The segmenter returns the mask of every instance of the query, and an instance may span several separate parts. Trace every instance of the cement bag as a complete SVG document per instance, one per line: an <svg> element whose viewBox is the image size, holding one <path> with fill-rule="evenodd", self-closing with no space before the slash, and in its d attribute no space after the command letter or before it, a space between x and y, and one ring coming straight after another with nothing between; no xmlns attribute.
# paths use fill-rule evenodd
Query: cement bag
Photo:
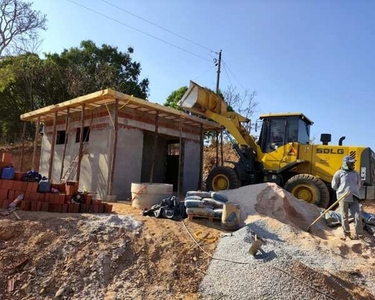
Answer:
<svg viewBox="0 0 375 300"><path fill-rule="evenodd" d="M372 214L362 211L362 217L365 223L365 224L374 225L375 225L375 215L373 214Z"/></svg>
<svg viewBox="0 0 375 300"><path fill-rule="evenodd" d="M366 223L365 227L364 227L367 232L374 237L375 237L375 226L367 225Z"/></svg>
<svg viewBox="0 0 375 300"><path fill-rule="evenodd" d="M213 198L213 199L224 203L228 202L228 198L225 196L216 192L211 192L211 198Z"/></svg>
<svg viewBox="0 0 375 300"><path fill-rule="evenodd" d="M211 198L203 198L201 201L205 204L203 205L211 206L215 208L223 208L223 202L218 201Z"/></svg>
<svg viewBox="0 0 375 300"><path fill-rule="evenodd" d="M341 224L341 215L338 213L334 211L327 211L329 212L325 213L324 218L326 220L327 224L327 226L332 227L334 227Z"/></svg>
<svg viewBox="0 0 375 300"><path fill-rule="evenodd" d="M202 208L206 207L205 203L203 201L197 200L186 200L185 198L185 204L186 208ZM213 209L213 205L209 206L209 208Z"/></svg>
<svg viewBox="0 0 375 300"><path fill-rule="evenodd" d="M215 218L219 218L221 219L222 217L223 209L214 209L214 213L213 217Z"/></svg>
<svg viewBox="0 0 375 300"><path fill-rule="evenodd" d="M211 192L199 191L189 191L186 193L186 197L193 196L198 196L202 198L209 197L211 197Z"/></svg>
<svg viewBox="0 0 375 300"><path fill-rule="evenodd" d="M188 208L187 207L186 212L188 215L192 215L201 216L210 217L214 215L214 210L210 208L205 207L203 208Z"/></svg>
<svg viewBox="0 0 375 300"><path fill-rule="evenodd" d="M197 196L189 196L185 197L185 200L196 200L200 201L202 198L203 197Z"/></svg>

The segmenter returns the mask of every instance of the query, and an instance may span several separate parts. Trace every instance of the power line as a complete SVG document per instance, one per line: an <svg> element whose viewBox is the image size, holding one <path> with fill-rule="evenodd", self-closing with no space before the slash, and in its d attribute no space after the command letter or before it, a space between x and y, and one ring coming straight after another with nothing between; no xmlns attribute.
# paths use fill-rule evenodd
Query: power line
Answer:
<svg viewBox="0 0 375 300"><path fill-rule="evenodd" d="M223 63L234 78L244 91L246 91L246 89L244 87L234 74L226 63L223 61Z"/></svg>
<svg viewBox="0 0 375 300"><path fill-rule="evenodd" d="M232 84L232 82L228 73L227 68L225 63L223 63L223 66L228 79L230 83L231 86Z"/></svg>
<svg viewBox="0 0 375 300"><path fill-rule="evenodd" d="M100 0L103 2L115 8L133 16L150 24L154 26L178 37L184 40L194 44L200 47L209 51L217 54L217 52L212 50L211 49L200 44L194 41L179 34L172 31L153 22L148 20L129 11L123 8L111 3L110 2L105 0Z"/></svg>
<svg viewBox="0 0 375 300"><path fill-rule="evenodd" d="M204 72L194 78L193 81L194 81L200 77L204 75L205 75L211 71L212 71L212 69L216 68L216 66L212 66L214 67L211 67Z"/></svg>
<svg viewBox="0 0 375 300"><path fill-rule="evenodd" d="M167 41L152 35L136 28L123 22L106 15L78 3L74 1L70 0L65 0L92 12L96 14L111 20L122 25L132 29L143 34L162 42L176 48L180 50L207 61L211 62L211 60L199 55L192 52L179 46L173 44Z"/></svg>

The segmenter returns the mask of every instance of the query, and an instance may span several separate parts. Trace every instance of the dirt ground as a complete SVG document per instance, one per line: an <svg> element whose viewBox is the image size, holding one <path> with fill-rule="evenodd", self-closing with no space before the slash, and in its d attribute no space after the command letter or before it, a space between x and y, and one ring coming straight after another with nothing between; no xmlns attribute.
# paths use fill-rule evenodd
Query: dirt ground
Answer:
<svg viewBox="0 0 375 300"><path fill-rule="evenodd" d="M94 222L98 216L85 214L62 214L39 212L18 212L22 220L17 221L12 215L5 217L0 216L0 299L54 299L59 297L63 299L153 299L157 297L164 299L198 299L197 290L209 263L209 257L200 250L189 235L182 222L141 216L140 211L127 204L115 203L114 208L115 214L131 216L141 223L141 229L137 231L118 229L102 231L87 229L86 223ZM185 224L192 235L207 238L200 241L201 247L209 253L213 253L221 232L219 222L212 223L204 218L193 222L185 220ZM123 249L122 253L115 253L119 249ZM8 286L14 284L13 290Z"/></svg>

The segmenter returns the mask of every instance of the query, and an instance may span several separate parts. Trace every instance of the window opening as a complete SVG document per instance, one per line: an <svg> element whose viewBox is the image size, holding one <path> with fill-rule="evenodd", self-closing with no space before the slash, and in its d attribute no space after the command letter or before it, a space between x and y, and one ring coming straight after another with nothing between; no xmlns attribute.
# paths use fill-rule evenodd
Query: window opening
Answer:
<svg viewBox="0 0 375 300"><path fill-rule="evenodd" d="M90 133L90 129L87 125L87 127L84 127L83 136L83 142L87 142L89 141ZM77 128L76 133L76 143L79 143L80 141L80 129L82 128Z"/></svg>
<svg viewBox="0 0 375 300"><path fill-rule="evenodd" d="M67 131L63 130L61 131L57 131L56 142L56 144L65 144L66 132Z"/></svg>

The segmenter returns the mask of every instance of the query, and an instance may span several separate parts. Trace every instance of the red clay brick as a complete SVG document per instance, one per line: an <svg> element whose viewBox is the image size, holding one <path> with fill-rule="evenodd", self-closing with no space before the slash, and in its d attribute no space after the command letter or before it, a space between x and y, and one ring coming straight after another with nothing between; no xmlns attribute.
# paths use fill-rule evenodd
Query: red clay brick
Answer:
<svg viewBox="0 0 375 300"><path fill-rule="evenodd" d="M15 198L16 198L20 195L25 193L20 190L16 190L15 193Z"/></svg>
<svg viewBox="0 0 375 300"><path fill-rule="evenodd" d="M18 191L22 190L22 188L23 182L21 181L13 181L13 188L14 190L18 190Z"/></svg>
<svg viewBox="0 0 375 300"><path fill-rule="evenodd" d="M92 198L93 196L88 194L84 196L86 197L85 202L87 204L92 204Z"/></svg>
<svg viewBox="0 0 375 300"><path fill-rule="evenodd" d="M54 208L54 212L61 213L63 208L63 204L54 204L55 210Z"/></svg>
<svg viewBox="0 0 375 300"><path fill-rule="evenodd" d="M89 210L89 206L86 204L80 204L80 211L78 212L83 213L87 213Z"/></svg>
<svg viewBox="0 0 375 300"><path fill-rule="evenodd" d="M28 182L27 189L27 191L36 193L38 190L38 183L34 182Z"/></svg>
<svg viewBox="0 0 375 300"><path fill-rule="evenodd" d="M21 190L24 192L28 191L27 190L28 184L28 182L22 182L22 186Z"/></svg>
<svg viewBox="0 0 375 300"><path fill-rule="evenodd" d="M51 203L49 203L48 208L49 213L50 212L54 212L54 208L55 204Z"/></svg>
<svg viewBox="0 0 375 300"><path fill-rule="evenodd" d="M43 202L44 202L45 196L45 194L43 193L39 193L38 197L38 201Z"/></svg>
<svg viewBox="0 0 375 300"><path fill-rule="evenodd" d="M49 210L49 206L50 204L46 202L43 202L42 207L42 211L48 212Z"/></svg>
<svg viewBox="0 0 375 300"><path fill-rule="evenodd" d="M13 188L13 181L11 180L3 180L2 188L5 189L9 190Z"/></svg>
<svg viewBox="0 0 375 300"><path fill-rule="evenodd" d="M69 205L73 205L74 209L73 210L74 213L79 213L80 211L80 204L71 204Z"/></svg>
<svg viewBox="0 0 375 300"><path fill-rule="evenodd" d="M24 200L31 201L31 192L25 192L25 195Z"/></svg>
<svg viewBox="0 0 375 300"><path fill-rule="evenodd" d="M65 194L56 194L55 196L55 200L57 204L61 204L61 205L65 203Z"/></svg>
<svg viewBox="0 0 375 300"><path fill-rule="evenodd" d="M24 172L17 172L16 170L15 175L15 180L20 181L22 181L23 177L27 174Z"/></svg>
<svg viewBox="0 0 375 300"><path fill-rule="evenodd" d="M30 193L31 201L36 202L39 200L39 193L35 192L32 192Z"/></svg>
<svg viewBox="0 0 375 300"><path fill-rule="evenodd" d="M37 203L37 211L42 211L43 202L39 201L35 203Z"/></svg>
<svg viewBox="0 0 375 300"><path fill-rule="evenodd" d="M0 198L3 199L7 199L8 191L7 189L0 189Z"/></svg>
<svg viewBox="0 0 375 300"><path fill-rule="evenodd" d="M106 203L104 205L104 212L107 213L111 213L112 211L112 207L114 206Z"/></svg>
<svg viewBox="0 0 375 300"><path fill-rule="evenodd" d="M70 213L74 213L74 206L73 205L75 204L68 204L68 212Z"/></svg>
<svg viewBox="0 0 375 300"><path fill-rule="evenodd" d="M15 199L15 191L13 190L9 190L8 193L8 199L13 200Z"/></svg>
<svg viewBox="0 0 375 300"><path fill-rule="evenodd" d="M32 201L31 203L30 210L33 211L37 211L37 202L36 201Z"/></svg>
<svg viewBox="0 0 375 300"><path fill-rule="evenodd" d="M30 211L31 207L31 202L29 201L22 201L24 204L24 210L26 211Z"/></svg>

